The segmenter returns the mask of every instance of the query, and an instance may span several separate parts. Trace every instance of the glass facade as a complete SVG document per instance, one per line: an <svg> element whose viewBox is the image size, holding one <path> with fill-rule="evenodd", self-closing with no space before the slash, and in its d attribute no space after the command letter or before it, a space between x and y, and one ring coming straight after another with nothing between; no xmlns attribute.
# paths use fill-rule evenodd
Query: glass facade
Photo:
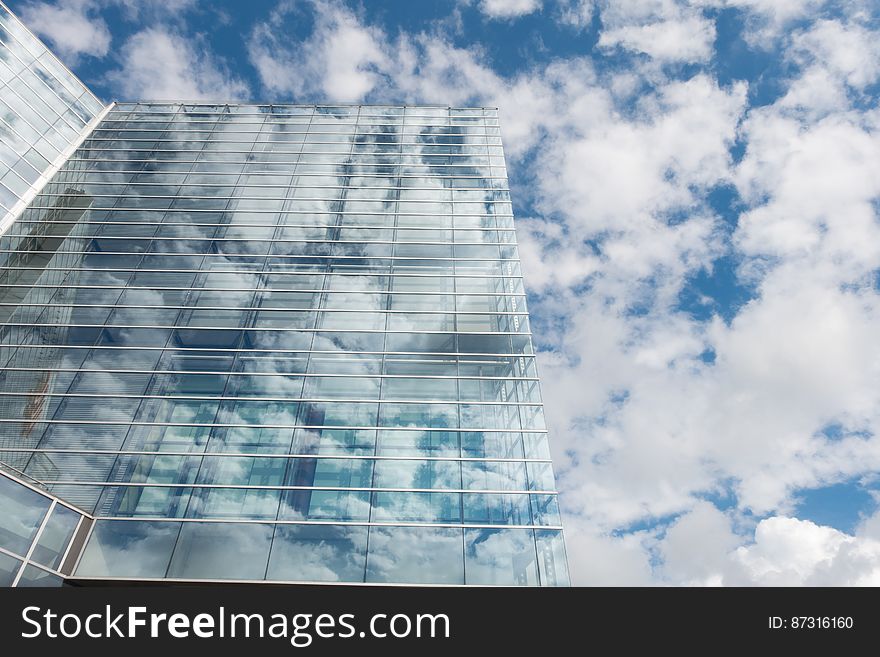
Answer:
<svg viewBox="0 0 880 657"><path fill-rule="evenodd" d="M89 578L522 585L567 585L568 577L496 109L431 107L139 104L115 104L0 240L0 459L96 520L72 577Z"/></svg>
<svg viewBox="0 0 880 657"><path fill-rule="evenodd" d="M0 1L0 233L4 230L45 180L53 163L57 163L81 138L87 125L104 109L103 105Z"/></svg>

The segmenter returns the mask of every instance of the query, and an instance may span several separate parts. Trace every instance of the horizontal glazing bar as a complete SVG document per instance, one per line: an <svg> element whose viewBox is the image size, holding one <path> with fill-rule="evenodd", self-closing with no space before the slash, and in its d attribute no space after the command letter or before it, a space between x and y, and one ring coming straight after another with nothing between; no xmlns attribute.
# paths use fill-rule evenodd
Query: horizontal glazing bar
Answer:
<svg viewBox="0 0 880 657"><path fill-rule="evenodd" d="M415 261L450 262L469 262L494 263L519 262L518 258L507 258L441 257L399 256L341 255L315 254L276 254L218 253L145 252L129 251L78 251L56 250L51 253L58 255L88 255L115 256L124 255L199 258L218 258L227 259L231 257L239 258L289 260L293 259L352 260L358 261L367 260ZM32 250L0 249L0 253L27 254L46 254L45 250L36 249Z"/></svg>
<svg viewBox="0 0 880 657"><path fill-rule="evenodd" d="M277 332L288 332L311 333L334 332L380 334L438 334L464 336L488 335L493 336L531 336L531 332L525 331L518 332L464 331L438 330L395 330L351 328L299 328L277 327L238 327L159 325L135 324L78 324L30 322L26 323L8 322L0 326L27 327L104 328L147 329L182 329L189 330L222 331Z"/></svg>
<svg viewBox="0 0 880 657"><path fill-rule="evenodd" d="M240 123L209 123L210 127L187 127L201 122L191 121L174 121L166 122L164 127L140 127L139 122L147 125L161 123L154 121L129 121L108 118L93 132L118 134L128 132L166 134L189 133L214 133L217 126L223 128L222 132L228 132L224 128L240 125L251 125L271 127L278 126L302 127L302 130L286 130L281 134L317 134L365 136L376 136L385 137L406 134L431 136L444 134L435 132L425 135L421 125L408 125L397 122L382 122L354 124L355 131L336 131L328 128L337 124L317 122L311 124L298 122L285 123L274 121ZM499 132L487 130L494 127L479 122L469 125L454 124L446 126L450 135L459 136L497 136ZM241 131L253 135L266 134L261 130ZM385 130L377 131L372 128L400 128L397 130ZM127 123L122 126L110 126L109 123ZM371 129L367 131L357 131L358 126ZM468 128L468 132L461 132L462 128Z"/></svg>
<svg viewBox="0 0 880 657"><path fill-rule="evenodd" d="M511 227L466 227L438 228L434 226L410 226L358 225L323 224L305 223L301 224L287 223L241 224L219 223L171 222L166 221L154 222L132 221L93 221L37 220L24 219L16 221L15 226L32 225L36 226L63 225L112 227L117 226L135 226L149 228L185 227L230 228L278 228L284 230L289 228L334 229L343 228L347 231L356 230L372 231L383 230L422 231L452 231L516 233L516 229ZM43 237L42 233L35 232L26 234L16 234L6 233L3 237ZM86 236L75 236L70 239L81 238ZM110 236L98 235L103 239ZM159 237L155 239L171 239ZM201 239L215 239L213 238L197 238ZM400 241L404 244L411 243ZM477 242L483 244L488 242ZM508 245L513 243L503 243Z"/></svg>
<svg viewBox="0 0 880 657"><path fill-rule="evenodd" d="M37 420L33 418L0 418L0 423L20 423L24 421L34 424L62 424L103 426L107 425L185 427L249 428L253 429L264 428L292 429L297 428L323 430L373 430L380 429L384 431L437 431L461 433L485 432L494 433L516 433L547 434L547 429L513 429L479 428L427 427L407 426L403 427L367 425L358 426L342 425L267 424L242 423L238 424L222 423L183 423L138 421L45 419ZM498 406L524 406L525 404L506 402L463 402L444 400L435 401L429 400L406 401L398 400L378 400L374 399L364 400L346 400L336 398L332 399L296 399L291 401L314 403L384 403L398 405L408 403L423 405L435 403L446 405L469 405L490 404Z"/></svg>
<svg viewBox="0 0 880 657"><path fill-rule="evenodd" d="M526 297L526 293L488 292L446 292L420 291L415 293L400 290L354 289L335 290L331 288L323 289L264 287L256 288L187 287L149 286L127 285L82 285L65 283L61 287L65 289L120 290L184 291L205 292L272 292L325 293L336 294L342 292L350 294L363 294L386 295L391 297L406 296L437 296L462 298L475 297ZM58 289L60 285L37 284L11 284L4 286L10 288L39 289ZM44 304L10 304L0 303L0 306L7 305L46 305ZM422 311L435 313L437 312L446 313L451 311ZM54 304L68 308L70 304ZM186 306L193 308L201 308L198 306ZM309 310L320 310L315 307ZM374 312L372 309L364 312Z"/></svg>
<svg viewBox="0 0 880 657"><path fill-rule="evenodd" d="M298 396L284 397L250 397L181 395L139 395L120 393L35 393L19 393L18 396L33 398L88 398L119 399L182 401L238 402L242 405L247 404L295 402L310 403L353 403L399 405L410 405L427 404L504 407L543 408L543 402L533 402L446 400L403 400L385 399L353 400L336 398L328 399L302 398ZM26 422L91 423L87 420L37 420L33 418L5 417L0 422ZM376 429L377 425L369 426L353 427L349 425L310 425L296 424L297 428L352 429ZM381 430L419 431L428 429L408 426L404 427L382 426ZM438 429L436 427L432 430L453 431L487 431L491 429L448 428ZM503 432L520 431L543 433L547 430L519 429L496 429ZM103 423L117 424L129 422L111 420ZM145 422L150 425L166 426L167 423ZM227 426L220 424L212 423L205 426ZM9 397L12 393L1 393ZM185 425L173 424L173 426L191 426Z"/></svg>
<svg viewBox="0 0 880 657"><path fill-rule="evenodd" d="M400 161L392 162L359 162L355 165L360 168L380 167L384 170L394 167L412 168L421 166L428 167L431 171L429 176L407 172L375 174L360 170L356 172L335 169L332 173L308 171L299 171L294 174L286 172L284 175L348 178L375 177L386 179L395 178L412 179L442 179L457 178L466 179L507 180L507 176L477 175L439 175L435 170L455 167L460 168L464 165L436 162L426 158L444 158L448 155L423 154L418 162ZM189 160L180 158L170 159L123 157L106 158L90 156L86 158L73 156L66 161L70 163L111 163L118 165L125 163L149 163L153 165L172 164L210 164L231 165L242 168L235 174L225 172L193 171L194 174L219 175L237 175L242 172L251 175L268 175L272 173L262 169L250 172L249 167L260 167L268 163L251 160L235 161L205 157ZM114 169L106 170L71 168L62 171L81 175L95 173L134 173L150 175L160 175L166 173L190 173L190 171L174 172L159 170L139 170L131 171ZM304 162L297 158L290 161L273 161L268 164L293 166L304 165L333 166L339 168L338 160L325 162L309 160ZM487 169L491 168L497 170L506 168L501 163L470 163L465 168ZM212 155L210 151L206 152L202 151L202 155ZM498 157L481 155L469 157Z"/></svg>
<svg viewBox="0 0 880 657"><path fill-rule="evenodd" d="M334 163L356 164L356 158L363 156L381 156L385 157L400 156L440 156L465 160L478 156L491 155L495 152L500 158L502 146L498 145L462 146L457 144L454 148L470 148L475 152L420 152L415 150L398 152L379 151L356 151L352 152L319 150L287 150L255 151L251 149L241 150L214 150L209 152L216 154L257 155L322 155L335 156ZM144 151L150 151L158 154L165 153L171 153L184 154L188 153L201 154L206 152L202 149L158 149L145 147L140 149L126 148L95 148L88 146L88 141L77 150L81 153L98 153ZM392 165L403 166L408 163L404 161L387 163ZM432 144L418 144L422 148L430 148ZM308 164L320 164L320 162L309 161ZM451 146L440 145L436 148L446 148ZM490 166L488 165L473 165L477 166Z"/></svg>
<svg viewBox="0 0 880 657"><path fill-rule="evenodd" d="M63 267L37 267L0 266L0 271L7 270L81 272L174 273L188 274L196 272L215 274L263 274L275 276L295 276L307 274L340 276L373 277L378 276L387 277L393 274L387 272L381 273L372 271L368 272L327 270L323 268L315 270L301 268L285 270L261 269L249 269L227 270L212 269L208 270L190 269L124 268L99 267L91 268ZM492 280L522 280L522 275L492 275L470 274L411 272L402 268L397 268L393 275L412 277L454 279L458 278Z"/></svg>
<svg viewBox="0 0 880 657"><path fill-rule="evenodd" d="M442 116L426 114L399 115L379 114L365 114L344 116L321 113L306 114L255 112L220 113L215 111L187 110L179 113L158 111L151 109L120 110L118 105L102 123L107 130L124 129L131 125L163 123L167 126L193 126L223 130L246 126L255 126L251 131L257 133L264 126L306 126L344 133L350 132L358 127L373 128L453 129L468 128L496 128L500 126L497 114L465 116Z"/></svg>
<svg viewBox="0 0 880 657"><path fill-rule="evenodd" d="M503 530L525 529L546 530L562 530L562 525L519 525L446 523L408 522L401 521L391 522L367 521L319 520L277 520L255 519L213 518L169 518L161 516L138 516L134 517L116 516L95 516L98 521L130 521L171 522L220 523L275 525L331 525L354 526L398 527L455 528L472 529L481 528ZM174 581L173 578L161 578L161 582ZM95 579L115 579L107 577L99 577ZM94 579L90 577L84 579ZM221 580L225 582L230 580Z"/></svg>
<svg viewBox="0 0 880 657"><path fill-rule="evenodd" d="M515 242L479 241L437 241L346 239L309 239L242 237L148 236L104 235L84 234L64 238L70 240L86 240L144 242L171 242L185 244L190 244L206 242L210 243L303 244L353 244L417 246L421 245L442 246L482 246L491 247L495 246L508 247L516 246ZM5 234L4 237L12 237L25 239L45 237L40 234ZM182 254L185 255L203 255L196 252ZM241 228L241 225L231 225L226 227ZM344 228L339 226L330 226L328 228ZM28 252L17 249L13 252ZM98 251L98 253L114 253L112 252ZM158 251L150 254L162 255ZM279 228L286 228L289 226L279 226ZM373 230L384 230L378 227ZM57 254L63 251L52 251ZM376 257L389 257L387 256L372 256Z"/></svg>
<svg viewBox="0 0 880 657"><path fill-rule="evenodd" d="M132 188L161 186L185 188L210 188L242 190L247 189L267 189L294 190L304 188L336 191L353 189L351 185L313 185L267 184L248 181L243 183L177 182L160 182L121 180L117 181L102 181L87 179L76 182L89 187L114 186L123 186ZM469 194L481 192L490 193L494 196L505 196L510 190L494 187L447 187L427 186L423 187L411 186L370 186L357 184L356 190L377 190L387 192L405 191L410 192L428 191L433 192L465 192ZM400 199L406 201L415 200L419 202L464 202L454 197L450 200L440 199ZM389 202L396 202L397 198L384 198L374 199L354 198L350 200L363 200ZM197 198L182 191L174 197ZM137 196L141 198L149 198L153 196L137 193L123 196ZM486 201L508 201L508 198L487 198ZM163 176L174 175L167 172L154 174ZM270 197L259 196L259 199L274 200ZM298 197L294 200L312 200L307 198ZM210 175L199 172L199 176ZM242 196L236 196L236 198L249 198ZM210 198L222 198L217 195ZM473 202L472 198L466 202ZM329 199L322 197L323 201ZM100 194L104 196L115 196Z"/></svg>
<svg viewBox="0 0 880 657"><path fill-rule="evenodd" d="M557 491L530 490L492 489L438 488L362 487L322 486L226 484L188 483L148 483L70 480L53 480L42 480L45 485L59 485L63 484L89 486L136 488L212 489L284 491L296 491L300 490L313 491L373 492L457 494L461 493L479 495L483 494L524 495L557 495Z"/></svg>
<svg viewBox="0 0 880 657"><path fill-rule="evenodd" d="M480 115L441 116L428 113L387 114L369 113L336 114L317 112L297 114L269 111L265 112L259 111L250 112L238 111L234 113L208 110L205 106L198 106L178 112L177 108L164 111L145 105L130 109L118 104L104 122L135 123L139 121L156 122L154 117L167 116L165 120L180 124L213 124L221 127L233 125L300 124L304 122L292 119L308 119L312 125L328 125L344 126L367 125L408 125L432 127L457 127L461 125L483 124L493 126L497 124L498 118L496 113ZM372 122L365 119L385 119ZM415 121L415 119L428 119L428 121ZM252 116L253 120L241 120ZM129 116L131 112L136 113L135 117ZM483 110L491 113L495 110Z"/></svg>
<svg viewBox="0 0 880 657"><path fill-rule="evenodd" d="M251 171L246 168L259 163L247 162L242 164L246 169L234 173L217 171L205 171L191 172L195 175L237 177L243 174L249 176L266 176L289 175L298 178L311 177L344 179L349 178L374 178L378 180L404 179L421 180L428 178L432 180L492 180L507 181L507 176L453 174L447 175L437 175L432 171L430 176L409 173L379 174L362 171L355 173L334 172L330 173L310 172L282 173L262 170ZM86 170L78 169L60 169L59 173L82 175L103 174L116 175L136 175L140 177L172 175L190 175L190 171L141 170L119 169L100 169L90 168ZM96 162L148 162L154 164L168 163L181 164L192 164L196 161L174 160L155 160L121 159L105 160L98 158L83 160L72 159L67 161ZM510 191L506 185L489 187L436 187L429 188L436 190L469 191L473 192ZM443 167L459 167L462 165L452 164L425 164L432 169ZM408 186L400 187L379 187L385 189L412 189ZM503 168L502 165L479 165L482 167ZM357 166L381 166L385 168L397 165L359 165ZM207 164L212 162L199 159L198 164ZM217 162L217 164L235 164L227 161ZM273 165L283 165L283 162L272 162ZM250 186L244 184L236 186Z"/></svg>
<svg viewBox="0 0 880 657"><path fill-rule="evenodd" d="M358 198L347 198L343 199L314 196L307 197L269 196L246 196L242 194L233 196L209 195L147 194L118 194L102 193L99 197L110 199L184 199L188 201L200 200L275 201L354 203L368 202L373 203L390 203L437 204L449 205L481 203L510 203L509 199L499 199L487 198L476 201L472 199L448 200L438 199ZM71 193L65 192L56 193L45 191L39 195L46 198L57 197L68 199ZM243 185L240 189L248 189L250 185ZM338 190L351 189L342 186ZM225 190L231 186L223 186ZM195 185L200 188L205 185ZM175 184L166 186L180 186ZM399 214L411 214L402 212ZM338 212L328 211L337 214Z"/></svg>
<svg viewBox="0 0 880 657"><path fill-rule="evenodd" d="M297 215L330 215L342 217L351 216L361 217L370 216L393 217L397 216L414 217L429 217L436 220L439 214L427 212L389 212L330 210L278 210L256 209L242 211L235 208L204 209L194 208L166 208L102 206L92 206L87 210L96 211L131 212L183 213L187 214L210 213L215 214L220 213L234 215L238 212L245 212L249 214L269 214L278 216ZM454 217L485 218L496 218L513 220L513 215L509 213L473 213L455 212ZM453 217L453 213L442 213L443 217ZM42 194L37 198L53 196L49 194ZM63 193L55 196L66 197ZM229 225L247 225L230 223ZM210 199L216 197L204 197Z"/></svg>
<svg viewBox="0 0 880 657"><path fill-rule="evenodd" d="M197 115L215 114L226 117L251 116L319 116L331 119L369 115L384 117L404 116L435 117L449 113L457 117L474 117L495 116L499 108L490 106L463 106L426 103L416 105L381 103L336 102L331 104L325 103L255 103L192 99L166 100L147 99L134 102L121 102L116 104L114 112L121 114L136 112L147 114L165 114L183 116L193 113Z"/></svg>
<svg viewBox="0 0 880 657"><path fill-rule="evenodd" d="M252 145L256 148L274 144L317 146L326 144L351 146L356 149L366 146L388 145L391 149L378 151L382 154L394 155L398 152L392 148L413 146L424 147L471 147L502 146L500 137L496 135L455 134L451 133L435 135L439 137L458 137L458 139L404 140L380 140L359 142L358 137L403 136L410 136L410 133L385 133L367 132L345 133L324 132L278 132L265 131L258 133L242 133L242 138L237 139L229 138L229 132L208 133L219 137L211 139L201 139L186 137L168 139L159 137L132 138L121 135L109 137L94 136L94 131L89 137L86 148L90 150L104 148L101 143L116 144L124 143L134 150L151 149L151 145L202 144L210 144L214 146L232 144L243 144ZM302 140L272 139L267 137L301 135L307 138ZM336 135L342 139L320 139L326 135ZM353 154L361 154L362 150L354 150ZM184 133L192 131L168 131Z"/></svg>
<svg viewBox="0 0 880 657"><path fill-rule="evenodd" d="M483 316L526 316L528 312L498 311L492 310L480 311L426 310L401 310L321 307L306 307L286 306L282 307L262 306L249 306L149 305L143 305L119 303L111 304L43 303L6 303L0 302L0 307L51 308L62 308L66 309L83 308L146 309L217 311L256 311L270 313L299 312L344 313L357 313L393 315L397 314L406 315ZM370 294L385 294L382 292L373 292ZM332 290L324 291L333 295ZM201 287L191 289L201 291ZM344 293L352 293L348 289Z"/></svg>
<svg viewBox="0 0 880 657"><path fill-rule="evenodd" d="M497 377L465 375L430 375L408 374L338 373L312 373L269 371L253 371L203 370L157 369L91 368L77 367L73 368L33 367L0 367L0 371L54 372L101 373L109 374L120 373L139 374L218 375L234 377L271 377L282 376L311 378L374 379L420 379L443 380L476 380L499 381L537 381L537 377L501 376ZM260 363L260 359L248 362Z"/></svg>
<svg viewBox="0 0 880 657"><path fill-rule="evenodd" d="M277 354L296 353L325 354L338 354L343 353L350 356L361 355L403 355L457 357L500 357L533 358L535 354L510 352L505 353L485 352L455 352L383 351L347 350L343 352L332 350L310 349L306 352L301 349L291 349L279 348L275 349L257 348L199 347L191 347L177 346L169 347L152 345L136 346L101 345L97 346L90 345L66 345L52 346L56 349L90 349L131 351L129 350L146 351L191 352L196 353L204 352L212 354L218 352L234 354L239 353L268 353ZM40 344L0 344L0 347L20 349L45 349L48 345Z"/></svg>
<svg viewBox="0 0 880 657"><path fill-rule="evenodd" d="M198 458L205 456L213 458L223 458L227 457L240 458L290 459L341 460L414 461L470 462L513 463L552 463L551 459L528 458L443 456L401 455L323 454L255 452L201 452L183 451L111 450L63 448L14 448L0 447L0 452L23 453L40 453L151 456L180 456Z"/></svg>

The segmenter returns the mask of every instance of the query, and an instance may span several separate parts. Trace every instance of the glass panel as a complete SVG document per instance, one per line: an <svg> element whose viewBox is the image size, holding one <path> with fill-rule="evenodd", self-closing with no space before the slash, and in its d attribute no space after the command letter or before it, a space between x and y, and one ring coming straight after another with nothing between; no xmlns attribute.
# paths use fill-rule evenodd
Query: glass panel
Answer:
<svg viewBox="0 0 880 657"><path fill-rule="evenodd" d="M269 562L267 579L274 580L309 581L334 581L361 582L364 577L367 541L367 527L287 525L277 525Z"/></svg>
<svg viewBox="0 0 880 657"><path fill-rule="evenodd" d="M531 524L528 495L520 494L503 494L486 493L482 494L463 494L464 521L468 523L480 524L527 525Z"/></svg>
<svg viewBox="0 0 880 657"><path fill-rule="evenodd" d="M50 499L0 474L0 507L3 511L0 515L0 547L23 556L26 555L43 518L50 505Z"/></svg>
<svg viewBox="0 0 880 657"><path fill-rule="evenodd" d="M46 524L38 542L31 556L31 560L57 570L61 564L61 560L73 535L81 516L67 507L57 504Z"/></svg>
<svg viewBox="0 0 880 657"><path fill-rule="evenodd" d="M534 586L538 584L538 574L534 536L531 529L465 529L465 569L467 584Z"/></svg>
<svg viewBox="0 0 880 657"><path fill-rule="evenodd" d="M539 570L542 586L569 586L569 577L562 531L555 530L536 530L535 534L537 543L538 561Z"/></svg>
<svg viewBox="0 0 880 657"><path fill-rule="evenodd" d="M426 489L436 488L457 489L461 487L460 463L456 461L424 460L382 460L376 462L375 486L379 488L403 488Z"/></svg>
<svg viewBox="0 0 880 657"><path fill-rule="evenodd" d="M21 561L1 552L0 555L0 587L10 587L14 581L22 563Z"/></svg>
<svg viewBox="0 0 880 657"><path fill-rule="evenodd" d="M441 523L456 523L461 521L461 502L459 493L387 492L378 492L373 494L373 520L385 522L418 522Z"/></svg>
<svg viewBox="0 0 880 657"><path fill-rule="evenodd" d="M173 522L107 521L97 520L75 574L84 577L159 578L164 577L180 528L180 523Z"/></svg>
<svg viewBox="0 0 880 657"><path fill-rule="evenodd" d="M25 566L25 568L17 585L19 587L61 587L63 584L63 578L32 565Z"/></svg>
<svg viewBox="0 0 880 657"><path fill-rule="evenodd" d="M462 467L463 487L469 489L502 491L506 490L521 491L526 490L526 477L525 464L521 462L475 461L464 461Z"/></svg>
<svg viewBox="0 0 880 657"><path fill-rule="evenodd" d="M535 524L540 525L561 525L561 520L557 495L531 495L531 509Z"/></svg>
<svg viewBox="0 0 880 657"><path fill-rule="evenodd" d="M168 572L168 577L187 579L263 579L266 572L273 529L272 525L228 523L184 523Z"/></svg>
<svg viewBox="0 0 880 657"><path fill-rule="evenodd" d="M370 527L369 550L367 560L366 581L381 583L442 584L464 584L464 568L462 529L436 528Z"/></svg>

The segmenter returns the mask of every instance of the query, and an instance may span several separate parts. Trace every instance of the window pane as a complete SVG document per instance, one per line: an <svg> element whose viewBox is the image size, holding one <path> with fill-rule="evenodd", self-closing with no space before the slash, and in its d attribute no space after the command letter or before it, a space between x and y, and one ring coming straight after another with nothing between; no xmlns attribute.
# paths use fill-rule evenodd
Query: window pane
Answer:
<svg viewBox="0 0 880 657"><path fill-rule="evenodd" d="M428 584L464 584L464 572L462 534L460 529L434 528L371 527L366 578L366 582Z"/></svg>
<svg viewBox="0 0 880 657"><path fill-rule="evenodd" d="M541 586L569 586L569 575L567 565L565 549L562 532L558 530L535 530L537 543L538 561L541 582Z"/></svg>
<svg viewBox="0 0 880 657"><path fill-rule="evenodd" d="M61 587L63 584L63 578L32 565L28 565L24 570L20 579L17 585L19 587Z"/></svg>
<svg viewBox="0 0 880 657"><path fill-rule="evenodd" d="M530 519L528 495L522 494L486 494L463 494L464 519L466 523L483 524L516 525L531 525Z"/></svg>
<svg viewBox="0 0 880 657"><path fill-rule="evenodd" d="M168 577L190 579L263 579L266 571L272 535L272 526L259 524L205 523L184 523L168 572Z"/></svg>
<svg viewBox="0 0 880 657"><path fill-rule="evenodd" d="M367 527L288 525L278 525L272 546L267 579L274 580L315 581L336 581L363 582L366 556Z"/></svg>
<svg viewBox="0 0 880 657"><path fill-rule="evenodd" d="M164 578L181 523L171 522L117 521L99 521L96 524L76 571L77 576L103 576L133 578Z"/></svg>
<svg viewBox="0 0 880 657"><path fill-rule="evenodd" d="M394 521L403 522L456 523L461 521L460 498L459 493L385 492L376 492L373 497L373 520L388 522Z"/></svg>
<svg viewBox="0 0 880 657"><path fill-rule="evenodd" d="M50 500L36 492L0 474L0 507L3 511L0 515L0 546L10 551L25 556L43 518L50 505Z"/></svg>
<svg viewBox="0 0 880 657"><path fill-rule="evenodd" d="M59 567L63 556L69 542L72 537L81 516L72 510L57 504L43 531L32 555L31 560L54 569Z"/></svg>
<svg viewBox="0 0 880 657"><path fill-rule="evenodd" d="M535 524L538 525L561 525L561 520L557 497L556 495L531 495L531 508Z"/></svg>
<svg viewBox="0 0 880 657"><path fill-rule="evenodd" d="M17 574L22 562L10 556L0 552L0 587L10 587L12 584Z"/></svg>
<svg viewBox="0 0 880 657"><path fill-rule="evenodd" d="M465 529L466 576L468 584L534 586L538 584L538 575L534 537L531 529Z"/></svg>

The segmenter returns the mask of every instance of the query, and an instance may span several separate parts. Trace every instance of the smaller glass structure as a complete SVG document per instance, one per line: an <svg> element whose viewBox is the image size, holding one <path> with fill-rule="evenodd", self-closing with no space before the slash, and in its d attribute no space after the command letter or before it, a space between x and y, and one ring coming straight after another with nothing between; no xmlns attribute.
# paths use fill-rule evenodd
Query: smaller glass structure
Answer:
<svg viewBox="0 0 880 657"><path fill-rule="evenodd" d="M19 479L0 471L0 508L3 512L0 516L0 586L41 587L56 587L62 585L64 576L72 570L92 522L86 515L59 499Z"/></svg>
<svg viewBox="0 0 880 657"><path fill-rule="evenodd" d="M87 125L104 110L102 104L0 1L0 233L41 185L52 166L79 141Z"/></svg>

